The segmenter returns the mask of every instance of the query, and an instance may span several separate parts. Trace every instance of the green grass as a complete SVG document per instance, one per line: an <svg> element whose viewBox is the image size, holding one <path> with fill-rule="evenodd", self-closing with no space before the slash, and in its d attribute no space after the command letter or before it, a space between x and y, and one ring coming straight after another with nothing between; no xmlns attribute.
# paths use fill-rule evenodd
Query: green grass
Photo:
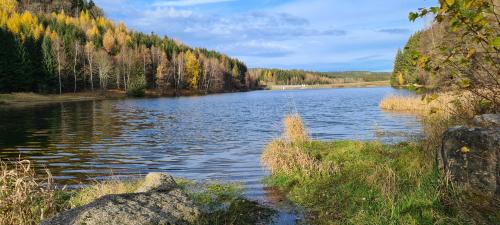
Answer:
<svg viewBox="0 0 500 225"><path fill-rule="evenodd" d="M244 188L240 185L235 183L227 183L207 182L201 183L183 179L176 179L179 185L202 211L202 217L198 224L216 225L231 224L251 225L256 224L265 224L265 222L270 220L275 211L271 209L264 207L253 201L250 201L244 198L243 193Z"/></svg>
<svg viewBox="0 0 500 225"><path fill-rule="evenodd" d="M465 223L463 218L458 217L457 213L444 205L444 193L439 173L434 166L432 158L428 157L418 145L405 143L394 145L385 145L375 142L338 141L328 142L311 141L301 145L301 149L321 164L336 165L338 169L330 175L320 174L304 175L304 173L286 174L275 173L264 181L269 185L277 187L284 191L289 199L306 209L309 215L309 222L315 224L461 224Z"/></svg>
<svg viewBox="0 0 500 225"><path fill-rule="evenodd" d="M255 202L246 200L243 195L243 187L235 183L205 182L196 182L191 180L179 178L174 178L179 186L201 210L202 214L200 220L196 223L199 225L214 225L237 224L245 225L256 224L260 224L270 219L274 212L273 210L262 206ZM104 195L113 194L133 193L142 184L142 180L121 180L113 179L109 181L101 181L95 184L77 190L71 191L59 192L56 196L60 205L65 205L68 209L85 205Z"/></svg>

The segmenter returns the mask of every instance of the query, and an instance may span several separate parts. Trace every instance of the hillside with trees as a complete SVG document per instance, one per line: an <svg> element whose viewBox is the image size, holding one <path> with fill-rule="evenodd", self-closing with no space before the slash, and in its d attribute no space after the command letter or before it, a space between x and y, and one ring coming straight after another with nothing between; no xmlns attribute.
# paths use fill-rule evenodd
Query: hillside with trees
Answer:
<svg viewBox="0 0 500 225"><path fill-rule="evenodd" d="M385 81L390 79L390 73L382 72L353 71L339 72L316 72L301 70L266 69L260 68L250 70L250 76L258 80L263 83L267 84L271 83L277 85L321 85L334 84L351 83L362 82Z"/></svg>
<svg viewBox="0 0 500 225"><path fill-rule="evenodd" d="M256 86L248 76L246 65L240 61L214 51L198 48L192 48L170 38L151 34L146 34L129 30L123 23L115 23L103 16L103 12L92 1L76 0L52 1L48 0L30 1L0 0L0 78L0 93L18 92L59 93L119 89L135 95L143 95L145 88L160 93L178 93L183 90L195 93L204 93L240 90Z"/></svg>
<svg viewBox="0 0 500 225"><path fill-rule="evenodd" d="M449 1L440 1L439 7L424 8L419 11L410 14L410 20L431 15L435 16L435 21L427 28L412 35L403 50L398 50L395 61L394 70L390 83L394 86L424 86L429 89L437 91L452 91L458 94L470 93L479 111L491 111L498 112L500 103L500 10L500 0L451 0Z"/></svg>

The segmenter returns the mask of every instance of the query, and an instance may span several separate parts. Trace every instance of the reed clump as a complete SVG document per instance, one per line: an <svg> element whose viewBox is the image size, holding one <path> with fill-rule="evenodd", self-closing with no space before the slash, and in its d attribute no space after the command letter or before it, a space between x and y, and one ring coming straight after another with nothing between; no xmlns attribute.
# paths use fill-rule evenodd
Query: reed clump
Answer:
<svg viewBox="0 0 500 225"><path fill-rule="evenodd" d="M60 208L56 200L56 191L50 171L46 170L45 176L41 177L37 176L34 167L30 161L26 160L21 160L13 163L0 161L0 224L5 225L28 225L39 224L41 220L51 216Z"/></svg>
<svg viewBox="0 0 500 225"><path fill-rule="evenodd" d="M427 110L427 106L425 103L420 97L416 96L401 96L393 95L395 96L390 96L385 98L380 102L379 106L381 109L395 111L412 112L419 113Z"/></svg>
<svg viewBox="0 0 500 225"><path fill-rule="evenodd" d="M311 141L303 122L299 115L295 114L284 117L284 135L282 138L274 140L266 146L261 158L264 165L274 174L289 175L293 175L298 173L310 176L317 174L329 174L335 171L335 167L334 166L322 164L303 149L304 145Z"/></svg>
<svg viewBox="0 0 500 225"><path fill-rule="evenodd" d="M284 130L285 138L292 143L298 144L306 142L310 140L309 136L303 122L301 118L298 114L294 114L292 115L286 116L284 119Z"/></svg>

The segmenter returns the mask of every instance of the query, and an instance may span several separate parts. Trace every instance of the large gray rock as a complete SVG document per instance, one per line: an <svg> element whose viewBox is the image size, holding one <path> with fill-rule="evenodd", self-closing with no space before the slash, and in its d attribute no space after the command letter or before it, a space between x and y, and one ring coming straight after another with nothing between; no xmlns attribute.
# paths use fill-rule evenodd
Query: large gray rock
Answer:
<svg viewBox="0 0 500 225"><path fill-rule="evenodd" d="M494 199L499 197L500 189L499 167L500 155L500 127L492 123L489 116L486 117L476 118L474 122L478 125L486 125L477 121L489 121L487 126L470 128L463 126L454 127L448 130L443 136L443 143L438 157L445 172L450 175L451 180L458 185L474 191L474 193L481 195L486 199Z"/></svg>
<svg viewBox="0 0 500 225"><path fill-rule="evenodd" d="M199 210L187 195L180 190L171 176L164 174L155 173L147 176L143 185L138 193L111 195L104 196L87 205L69 210L61 213L55 217L42 222L41 225L157 225L192 224L199 220L201 214Z"/></svg>

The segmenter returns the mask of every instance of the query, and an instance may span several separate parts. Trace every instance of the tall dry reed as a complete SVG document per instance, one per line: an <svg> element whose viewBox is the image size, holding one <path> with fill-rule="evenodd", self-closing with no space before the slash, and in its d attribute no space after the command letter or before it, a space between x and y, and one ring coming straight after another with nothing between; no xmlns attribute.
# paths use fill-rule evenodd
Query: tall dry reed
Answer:
<svg viewBox="0 0 500 225"><path fill-rule="evenodd" d="M40 179L36 174L34 167L30 161L26 160L11 162L13 163L0 161L0 224L5 225L30 225L39 224L40 221L56 213L58 207L55 200L55 190L50 172L46 169L46 176Z"/></svg>
<svg viewBox="0 0 500 225"><path fill-rule="evenodd" d="M292 115L286 116L284 119L284 130L285 138L292 143L299 143L297 144L303 143L309 141L309 137L306 130L303 122L301 118L298 114L294 114Z"/></svg>
<svg viewBox="0 0 500 225"><path fill-rule="evenodd" d="M304 150L303 145L310 141L309 137L302 121L302 120L298 114L286 116L284 120L284 138L274 140L269 144L267 145L262 155L262 161L265 166L270 169L273 174L286 175L293 175L298 173L310 176L320 174L329 174L335 171L336 167L332 165L319 162L318 160L311 156Z"/></svg>

